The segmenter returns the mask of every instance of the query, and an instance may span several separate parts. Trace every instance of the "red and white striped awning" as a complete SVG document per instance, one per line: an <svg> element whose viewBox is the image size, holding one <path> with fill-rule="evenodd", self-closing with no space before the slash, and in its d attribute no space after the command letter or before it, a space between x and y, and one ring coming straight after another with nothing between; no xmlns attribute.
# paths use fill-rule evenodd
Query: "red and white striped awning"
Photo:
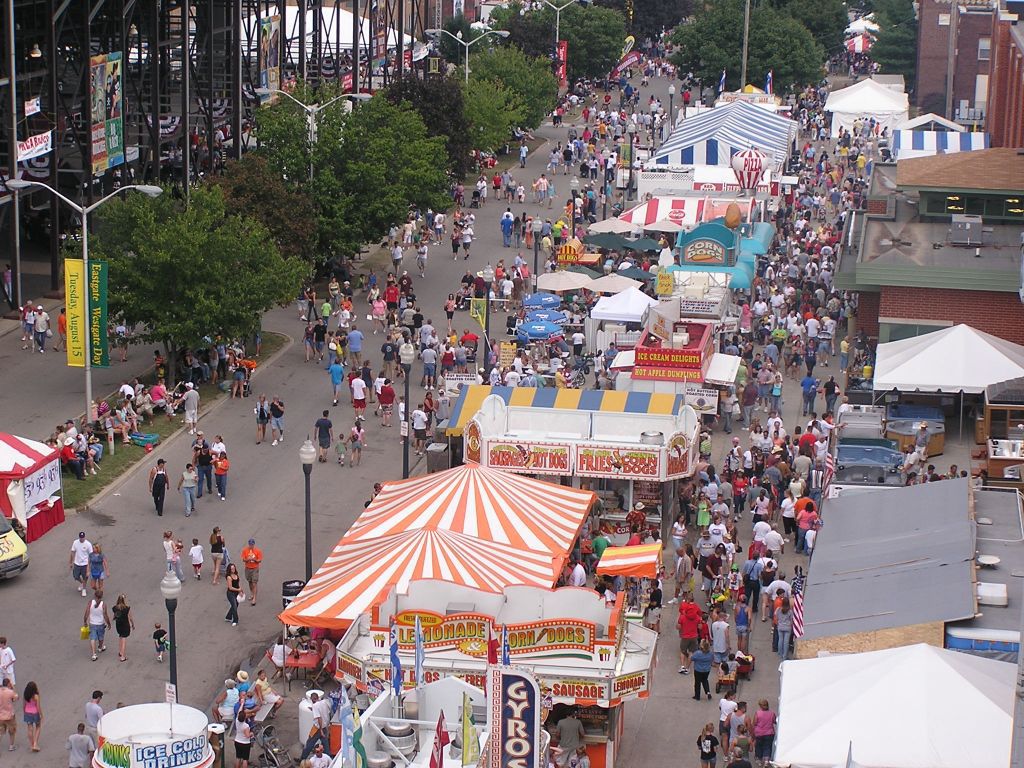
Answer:
<svg viewBox="0 0 1024 768"><path fill-rule="evenodd" d="M651 225L661 220L666 219L681 226L689 228L699 224L702 220L704 197L655 197L650 200L639 205L621 214L619 219L633 224L638 227L643 227Z"/></svg>
<svg viewBox="0 0 1024 768"><path fill-rule="evenodd" d="M851 53L864 53L869 51L872 45L873 41L869 34L863 33L847 40L846 43L847 50Z"/></svg>
<svg viewBox="0 0 1024 768"><path fill-rule="evenodd" d="M58 453L56 449L45 444L33 440L4 433L0 433L0 477L12 477L19 478L28 474L56 458Z"/></svg>

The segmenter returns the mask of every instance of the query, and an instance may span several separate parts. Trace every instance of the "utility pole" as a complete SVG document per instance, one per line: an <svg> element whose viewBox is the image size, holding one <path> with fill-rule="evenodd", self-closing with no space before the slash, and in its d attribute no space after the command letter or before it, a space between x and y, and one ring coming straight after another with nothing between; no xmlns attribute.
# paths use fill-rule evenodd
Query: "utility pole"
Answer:
<svg viewBox="0 0 1024 768"><path fill-rule="evenodd" d="M749 33L750 11L750 0L745 0L743 37L741 67L740 90L746 86Z"/></svg>

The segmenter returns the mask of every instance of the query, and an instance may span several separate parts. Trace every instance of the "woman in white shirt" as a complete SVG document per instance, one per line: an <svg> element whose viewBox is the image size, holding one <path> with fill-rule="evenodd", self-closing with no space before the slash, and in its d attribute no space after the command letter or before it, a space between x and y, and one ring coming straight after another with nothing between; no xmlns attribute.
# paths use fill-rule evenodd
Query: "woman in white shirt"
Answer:
<svg viewBox="0 0 1024 768"><path fill-rule="evenodd" d="M784 527L784 535L787 537L795 537L797 528L795 517L795 503L793 491L788 488L780 505L781 509L781 515Z"/></svg>

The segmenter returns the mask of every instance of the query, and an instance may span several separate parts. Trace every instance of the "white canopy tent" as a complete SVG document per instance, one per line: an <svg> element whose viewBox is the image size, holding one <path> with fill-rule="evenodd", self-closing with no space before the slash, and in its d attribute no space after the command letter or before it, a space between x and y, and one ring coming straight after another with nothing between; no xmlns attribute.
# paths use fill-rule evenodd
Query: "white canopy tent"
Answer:
<svg viewBox="0 0 1024 768"><path fill-rule="evenodd" d="M920 644L878 651L789 661L782 663L779 720L773 764L793 768L830 768L851 763L867 768L965 768L969 766L1004 766L1009 764L1013 719L1016 665Z"/></svg>
<svg viewBox="0 0 1024 768"><path fill-rule="evenodd" d="M643 293L633 286L613 296L602 297L594 306L591 312L591 318L598 320L607 320L619 322L641 322L647 310L652 306L657 305L657 300Z"/></svg>
<svg viewBox="0 0 1024 768"><path fill-rule="evenodd" d="M825 110L832 113L832 137L838 136L840 127L852 132L854 122L858 119L874 118L880 125L891 133L895 126L907 120L909 107L907 94L897 92L871 79L864 79L846 88L830 93L826 101Z"/></svg>
<svg viewBox="0 0 1024 768"><path fill-rule="evenodd" d="M873 389L877 392L896 390L909 392L956 393L978 394L984 392L989 385L1024 376L1024 347L1004 340L963 324L904 340L880 344L877 349Z"/></svg>
<svg viewBox="0 0 1024 768"><path fill-rule="evenodd" d="M845 29L845 33L850 36L866 33L877 33L879 29L878 25L874 20L874 14L871 13L857 19L850 23Z"/></svg>

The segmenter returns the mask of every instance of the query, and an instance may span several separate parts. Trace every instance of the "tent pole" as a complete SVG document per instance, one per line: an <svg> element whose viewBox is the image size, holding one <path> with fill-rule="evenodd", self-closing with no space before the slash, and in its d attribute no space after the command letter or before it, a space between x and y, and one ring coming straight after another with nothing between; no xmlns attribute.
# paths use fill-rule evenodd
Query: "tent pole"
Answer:
<svg viewBox="0 0 1024 768"><path fill-rule="evenodd" d="M962 443L963 435L963 422L964 400L964 393L961 389L960 396L960 402L959 435L959 439Z"/></svg>

